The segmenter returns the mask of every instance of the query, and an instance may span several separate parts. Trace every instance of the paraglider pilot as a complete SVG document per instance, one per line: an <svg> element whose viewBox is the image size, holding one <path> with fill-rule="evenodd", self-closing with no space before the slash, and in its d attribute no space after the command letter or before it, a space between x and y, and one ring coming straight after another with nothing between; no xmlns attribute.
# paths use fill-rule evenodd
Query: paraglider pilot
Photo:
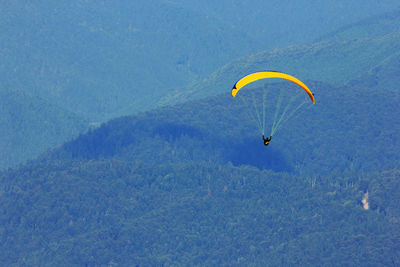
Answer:
<svg viewBox="0 0 400 267"><path fill-rule="evenodd" d="M268 146L270 141L271 141L272 137L271 135L269 138L265 138L264 135L262 136L264 143L265 144L263 145Z"/></svg>

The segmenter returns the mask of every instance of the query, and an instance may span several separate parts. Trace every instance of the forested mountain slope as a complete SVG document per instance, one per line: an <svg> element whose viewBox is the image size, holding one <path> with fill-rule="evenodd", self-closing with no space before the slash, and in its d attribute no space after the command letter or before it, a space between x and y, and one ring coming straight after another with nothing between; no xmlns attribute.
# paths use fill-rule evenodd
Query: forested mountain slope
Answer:
<svg viewBox="0 0 400 267"><path fill-rule="evenodd" d="M229 93L216 97L212 97L154 111L131 117L124 117L113 120L99 128L64 145L62 149L56 151L61 157L91 159L114 157L125 160L140 160L160 162L168 162L194 160L225 162L231 161L235 162L234 155L241 155L245 158L250 155L243 153L247 150L254 154L261 153L258 157L254 156L254 165L263 168L268 168L268 162L278 155L284 157L278 162L287 162L292 168L296 167L303 171L323 173L335 171L341 172L349 170L366 170L370 171L394 167L400 159L398 143L400 122L396 119L400 116L400 91L370 89L356 83L351 86L335 87L321 82L306 82L315 94L316 104L312 105L278 132L270 147L266 150L262 145L262 141L255 122L250 119L247 112L253 107L231 97ZM286 83L270 84L270 90L276 90L280 87L292 86ZM267 116L273 116L275 103L268 103L270 112ZM267 166L258 165L260 161Z"/></svg>
<svg viewBox="0 0 400 267"><path fill-rule="evenodd" d="M238 60L224 67L200 83L193 85L188 92L175 91L159 105L192 99L180 104L167 106L130 116L116 118L97 127L21 166L0 171L0 262L7 266L171 266L292 266L397 266L400 261L398 246L400 239L400 103L398 51L399 31L355 39L329 40L315 44L278 49ZM288 123L276 134L268 147L264 146L255 122L249 118L248 112L252 107L231 97L230 90L239 75L270 65L298 76L309 86L315 95L316 102ZM23 136L13 140L16 131L35 143L56 146L54 135L73 134L87 123L41 99L19 91L1 90L0 108L5 116L0 117L0 126L16 129L13 133L5 132L6 144L25 140ZM82 26L85 32L111 34L111 30L99 22L90 21L90 15ZM289 89L290 83L268 83L268 90ZM66 102L73 101L50 83L48 92L61 94ZM65 10L49 5L49 13L57 15L61 19ZM180 1L150 1L164 7L178 5ZM34 4L16 3L27 10L39 12ZM73 2L87 15L88 2ZM120 103L107 94L108 105ZM266 102L272 109L267 115L271 118L276 103ZM105 89L113 81L107 73ZM111 2L101 2L105 13ZM102 50L107 61L114 55ZM60 2L63 6L70 7L72 2ZM261 89L254 88L255 95L261 95ZM108 106L95 111L113 110ZM147 96L143 96L137 103L143 103ZM12 16L5 19L13 24ZM55 82L64 74L54 77ZM201 2L194 1L193 8ZM96 61L96 54L89 55ZM61 128L59 121L66 121ZM13 8L13 2L6 3Z"/></svg>
<svg viewBox="0 0 400 267"><path fill-rule="evenodd" d="M245 107L227 94L160 109L134 116L115 119L18 169L3 171L0 175L1 193L1 260L8 265L136 265L273 265L380 265L394 265L400 258L397 245L400 240L400 212L398 208L399 167L399 92L374 90L363 87L334 87L323 83L307 81L308 85L315 90L317 103L277 134L269 147L264 147L253 123L245 117ZM271 89L287 85L279 83L271 85Z"/></svg>
<svg viewBox="0 0 400 267"><path fill-rule="evenodd" d="M11 265L205 265L233 266L246 265L322 265L339 266L348 265L395 266L400 259L398 244L400 240L399 223L399 171L395 170L371 175L354 173L341 176L300 176L258 170L250 167L199 163L146 165L109 159L96 161L70 162L63 161L35 165L1 174L2 197L0 203L3 211L0 216L1 242L0 258L4 264ZM367 191L369 210L364 209L361 202L366 196Z"/></svg>
<svg viewBox="0 0 400 267"><path fill-rule="evenodd" d="M234 42L236 38L232 30L221 20L183 7L171 1L125 1L116 2L102 1L45 1L30 3L23 1L7 1L0 4L2 27L0 31L0 54L2 58L0 65L1 85L10 88L18 88L91 119L103 121L117 113L121 107L131 107L130 112L153 107L152 100L161 96L171 88L182 86L195 78L215 70L220 63L245 53L240 51L251 51L250 42ZM241 31L240 36L247 35Z"/></svg>
<svg viewBox="0 0 400 267"><path fill-rule="evenodd" d="M364 1L360 0L347 1L345 0L327 0L323 2L302 0L293 1L287 0L272 0L268 1L258 0L241 1L239 0L221 0L217 2L210 0L194 0L189 2L184 0L175 0L186 7L209 15L218 17L257 40L262 40L258 49L267 49L285 46L293 44L303 44L325 36L333 31L341 31L344 29L353 28L359 24L376 24L375 34L381 31L381 33L390 32L393 26L391 18L395 10L399 10L400 4L394 0L373 1L369 0ZM386 24L385 30L382 23L382 17L387 19ZM363 34L373 34L368 31Z"/></svg>
<svg viewBox="0 0 400 267"><path fill-rule="evenodd" d="M300 79L311 79L319 81L328 82L338 85L342 85L351 80L355 79L368 72L378 71L378 67L386 66L390 68L396 67L396 62L391 59L398 54L400 47L400 31L395 31L386 35L377 37L338 41L319 42L310 45L300 46L294 46L262 52L244 58L238 59L228 64L204 79L183 90L175 90L161 100L161 103L170 103L176 101L182 101L182 99L192 99L227 91L232 88L233 84L243 76L256 71L271 70L277 70L294 75ZM373 86L376 84L371 84L368 86Z"/></svg>
<svg viewBox="0 0 400 267"><path fill-rule="evenodd" d="M5 13L1 18L4 26L0 31L0 53L3 59L0 65L0 84L9 85L1 87L14 89L52 105L58 105L80 117L92 118L91 123L96 124L106 118L148 109L160 105L166 105L229 91L235 81L243 75L257 70L276 69L290 73L301 78L344 84L350 79L369 88L385 88L395 90L398 86L399 12L390 12L343 27L311 45L294 46L261 52L248 57L237 59L199 82L184 86L188 81L211 71L223 62L231 60L234 55L247 55L255 51L253 39L256 33L242 32L244 25L238 21L227 21L222 11L228 3L222 3L212 12L207 3L196 8L197 2L190 6L182 2L122 2L111 7L106 2L92 10L93 2L65 2L28 4L22 1L2 2L0 12ZM5 136L13 136L12 140L3 138L4 155L1 160L3 167L11 166L30 158L57 144L70 138L69 131L46 137L48 144L41 146L42 134L37 131L21 135L21 128L29 129L24 123L38 122L37 117L47 117L42 113L20 121L17 116L11 123L20 125L15 131L8 124L4 126ZM19 110L18 101L9 101L7 109ZM53 126L62 129L63 125L70 125L60 120ZM247 9L237 2L232 9ZM246 16L262 17L249 11ZM18 12L31 14L23 19ZM103 14L105 18L99 19L94 13ZM40 113L44 108L27 114ZM128 10L135 10L135 17ZM201 49L195 48L201 42ZM161 49L156 44L163 44Z"/></svg>
<svg viewBox="0 0 400 267"><path fill-rule="evenodd" d="M6 88L17 88L94 121L103 121L116 116L149 109L158 106L159 100L173 89L182 87L208 75L234 59L278 47L308 42L327 32L369 16L392 10L399 4L393 0L377 1L370 0L315 2L303 0L294 3L290 1L218 1L167 1L161 0L143 1L77 1L44 1L28 3L17 0L0 2L0 21L2 26L0 30L0 86ZM306 78L315 79L312 75Z"/></svg>
<svg viewBox="0 0 400 267"><path fill-rule="evenodd" d="M60 145L66 141L76 137L80 133L88 129L89 125L87 121L72 113L50 104L43 100L26 93L19 91L0 88L0 168L10 167L24 162L29 159L33 159L48 149L53 148Z"/></svg>
<svg viewBox="0 0 400 267"><path fill-rule="evenodd" d="M387 90L400 91L400 53L394 53L393 55L388 57L382 62L366 73L363 74L350 81L349 84L356 84L369 87L375 88L378 90Z"/></svg>
<svg viewBox="0 0 400 267"><path fill-rule="evenodd" d="M324 34L314 41L336 41L351 40L363 38L367 38L383 36L396 31L400 31L400 9L395 9L395 10L374 16L363 19L357 22L346 25L326 34Z"/></svg>

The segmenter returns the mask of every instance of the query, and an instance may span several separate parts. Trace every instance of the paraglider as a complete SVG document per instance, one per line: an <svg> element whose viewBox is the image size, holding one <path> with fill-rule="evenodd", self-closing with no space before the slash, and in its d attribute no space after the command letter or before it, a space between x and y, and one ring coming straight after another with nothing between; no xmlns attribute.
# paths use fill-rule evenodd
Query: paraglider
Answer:
<svg viewBox="0 0 400 267"><path fill-rule="evenodd" d="M253 118L257 123L262 135L264 145L268 146L273 136L278 129L282 127L283 124L293 118L306 103L304 99L303 95L307 95L314 105L315 103L314 95L311 91L304 83L295 77L281 72L273 71L264 71L260 72L256 72L245 76L235 83L231 91L232 97L236 97L238 93L243 87L247 87L248 84L264 79L271 78L277 78L289 81L295 84L301 88L300 93L296 88L295 92L286 92L287 97L283 96L282 88L280 93L274 97L267 97L266 89L264 88L263 94L253 92L249 94L241 96L244 100L244 101L251 101L254 107L255 114ZM267 118L266 112L267 102L275 102L276 102L275 114L272 123L271 121L272 126L271 130L270 137L265 137L266 118ZM287 103L281 111L282 104L286 98L287 99ZM257 107L257 104L262 101L262 107ZM303 97L303 102L298 100ZM246 100L247 96L250 100ZM249 106L249 102L245 103ZM260 114L260 110L262 111L262 115Z"/></svg>
<svg viewBox="0 0 400 267"><path fill-rule="evenodd" d="M272 136L265 138L263 134L262 136L264 143L265 146L268 146L270 141L271 141L272 137Z"/></svg>

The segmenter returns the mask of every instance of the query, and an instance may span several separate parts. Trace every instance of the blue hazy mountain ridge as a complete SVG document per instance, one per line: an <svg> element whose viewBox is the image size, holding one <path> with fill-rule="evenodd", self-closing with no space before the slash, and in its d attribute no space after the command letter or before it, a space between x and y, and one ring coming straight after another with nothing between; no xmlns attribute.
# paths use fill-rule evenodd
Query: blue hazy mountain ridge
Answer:
<svg viewBox="0 0 400 267"><path fill-rule="evenodd" d="M258 40L264 41L258 49L266 50L272 48L285 46L313 41L334 31L339 31L351 25L363 23L370 24L370 19L377 15L382 16L388 16L392 10L400 7L400 4L396 1L361 1L363 0L350 1L340 0L342 1L327 0L323 2L311 1L306 1L274 0L269 1L257 0L244 1L232 0L222 0L217 2L210 0L195 0L190 2L183 0L175 0L186 7L219 17ZM383 29L378 29L388 33L388 28ZM295 20L296 26L292 25Z"/></svg>
<svg viewBox="0 0 400 267"><path fill-rule="evenodd" d="M387 58L380 64L376 66L372 69L366 73L349 81L349 84L357 84L365 86L371 86L375 88L380 88L386 90L393 90L398 91L400 87L400 78L399 80L400 72L400 52Z"/></svg>
<svg viewBox="0 0 400 267"><path fill-rule="evenodd" d="M178 106L167 107L132 117L124 117L113 120L94 131L90 132L63 146L57 153L61 159L98 159L111 157L132 161L141 160L167 163L176 161L199 160L218 162L223 164L229 161L240 164L240 159L234 158L242 153L231 151L245 146L249 153L261 153L254 165L262 169L288 170L268 163L275 153L279 156L286 167L295 166L303 172L316 173L326 173L351 171L350 166L358 171L382 170L395 167L399 160L397 141L400 124L397 119L400 111L398 104L400 92L366 87L353 82L352 86L336 87L324 83L308 81L310 88L318 88L317 103L307 110L280 133L271 149L265 149L261 144L261 137L257 130L255 122L248 117L248 108L244 103L236 101L228 93L218 97L213 97L187 103ZM282 83L270 84L271 91L290 85ZM263 162L266 166L260 165L258 161ZM267 102L267 105L275 105ZM242 158L249 156L244 154Z"/></svg>
<svg viewBox="0 0 400 267"><path fill-rule="evenodd" d="M392 32L399 31L400 29L400 23L399 19L400 15L400 9L398 9L393 11L384 13L380 15L370 17L351 24L346 25L327 34L323 34L314 40L317 42L324 41L335 41L351 40L363 38L367 38L383 36Z"/></svg>
<svg viewBox="0 0 400 267"><path fill-rule="evenodd" d="M326 53L329 60L313 61L312 68L322 69L359 51L361 57L345 62L357 70L340 80L321 82L322 73L318 78L306 77L305 82L316 92L317 104L286 126L266 150L253 121L247 119L245 107L230 97L229 92L147 112L115 119L18 168L0 171L0 249L0 261L6 266L136 265L143 266L180 265L233 266L237 265L368 266L395 266L400 260L398 245L400 241L400 169L399 162L400 104L398 51L398 32L392 31L385 34L311 45L317 52L315 56ZM4 92L6 125L14 127L23 134L26 126L9 121L28 121L37 116L42 123L61 112L55 108L43 113L40 108L49 107L45 101L32 101L27 94ZM304 50L292 47L282 54L293 61L312 48L305 46ZM37 5L15 1L34 13ZM271 89L287 86L283 83L270 84ZM45 124L37 130L45 133L50 124ZM200 97L210 94L215 95L218 91L205 91ZM177 1L159 1L168 5L176 5ZM51 134L70 131L57 128ZM368 209L363 209L363 199L369 203ZM33 106L40 114L30 115ZM362 59L366 57L372 62L364 65ZM258 62L255 56L248 64ZM71 2L59 2L68 7ZM342 50L333 56L328 53ZM84 6L88 2L75 2ZM65 125L73 128L74 122Z"/></svg>
<svg viewBox="0 0 400 267"><path fill-rule="evenodd" d="M1 83L10 84L10 88L19 88L33 97L39 95L43 105L47 102L60 106L74 113L90 117L81 108L89 110L98 118L103 117L107 105L118 107L119 111L114 113L109 110L113 115L130 113L134 110L144 110L160 105L166 105L192 98L199 98L225 91L239 77L256 69L275 68L298 74L300 78L344 83L346 80L358 78L366 86L372 87L377 81L386 88L396 88L398 81L395 75L391 75L391 80L372 77L380 71L373 68L391 68L394 74L397 70L395 56L399 48L398 32L399 20L398 12L391 12L350 25L330 35L339 36L350 35L340 33L354 28L351 33L359 32L360 34L371 31L373 37L338 41L328 41L307 45L281 48L238 59L227 65L200 82L174 90L168 87L177 81L174 75L163 75L168 68L165 64L173 64L169 60L177 54L173 51L182 49L172 47L160 57L158 47L135 43L139 34L144 41L152 39L161 40L166 33L172 38L172 32L182 30L172 22L164 23L168 29L164 32L153 28L161 22L152 24L152 19L130 21L128 13L120 18L125 24L141 22L141 29L147 29L148 34L133 27L125 28L123 22L116 24L107 24L108 19L100 20L91 14L88 3L80 5L73 2L62 2L52 3L40 10L38 5L15 2L1 3L2 7L9 6L9 10L3 9L4 14L1 18L5 26L0 30L5 34L0 34L3 60L0 64ZM1 167L9 167L28 159L30 155L37 155L54 144L59 144L62 136L68 140L73 136L67 135L46 136L49 145L37 145L42 142L35 141L28 144L28 140L42 140L43 136L38 132L38 136L20 135L14 124L23 125L22 121L10 120L3 130L7 136L14 136L14 141L5 144L8 148L2 150L5 156L1 158ZM186 14L185 7L176 8L176 4L163 2L153 7L153 16L159 17L153 21L167 20L172 14L179 13L177 23L183 24ZM133 52L132 44L138 49L141 60L131 60L125 54L118 64L124 62L125 66L117 65L112 75L109 70L114 63L112 61L120 56L119 52L111 52L109 47L123 47ZM149 91L145 84L138 83L145 80L158 83L153 90L166 90L157 97ZM208 25L208 31L217 24L221 27L231 28L212 16L201 26ZM118 83L124 83L126 95L115 98L111 94L118 94L122 88L111 82L111 76L119 78ZM107 5L98 7L105 15L110 13L115 14L122 10L114 5L110 12ZM17 7L31 13L30 18L15 17ZM247 46L239 42L252 39L244 34L234 42L243 47ZM187 29L173 38L181 39L193 30ZM143 4L140 14L147 14L151 8L147 4ZM205 60L199 65L216 65L203 56L198 60ZM138 74L147 68L143 66L153 66L148 74ZM133 71L139 75L141 79L137 79L125 71ZM88 82L85 90L77 79L82 79ZM169 59L159 61L147 58L151 56ZM132 88L131 82L127 82L126 76L131 77L136 87ZM234 54L224 47L225 56ZM114 26L122 31L109 33ZM54 127L64 128L64 122L59 120L59 125ZM103 67L103 60L110 60L110 64ZM212 37L206 51L216 50L211 49ZM370 77L365 79L358 77L361 73ZM175 70L181 73L186 71L183 64L180 70ZM76 10L80 11L73 15L67 10ZM202 15L193 16L198 23ZM139 49L152 49L156 49L149 53ZM198 12L205 15L206 11L200 8ZM81 20L72 20L73 16L81 17ZM124 97L138 93L134 98ZM377 30L386 29L382 35ZM31 119L24 122L36 121L35 117ZM18 106L8 109L20 110ZM56 9L59 4L65 9ZM202 69L202 74L210 70ZM95 76L101 71L101 77ZM130 5L125 3L128 11ZM240 53L246 53L246 48ZM197 32L196 37L202 36ZM79 118L77 124L82 123ZM17 136L23 138L18 141Z"/></svg>
<svg viewBox="0 0 400 267"><path fill-rule="evenodd" d="M1 6L0 53L2 60L0 67L1 86L5 88L17 88L92 120L101 121L122 114L126 114L155 107L159 99L173 88L178 88L207 75L237 57L274 47L312 40L330 30L372 15L390 10L399 4L395 1L364 1L311 3L305 0L293 3L278 1L255 1L245 2L231 1L207 2L191 1L126 1L99 3L95 1L45 1L30 3L23 1L2 1ZM293 34L287 35L288 29L293 27L292 21L304 21L291 30ZM310 10L322 17L306 16Z"/></svg>
<svg viewBox="0 0 400 267"><path fill-rule="evenodd" d="M0 155L0 168L4 168L14 166L23 162L29 159L33 159L48 149L53 148L62 144L67 140L70 140L87 129L88 125L86 121L72 113L62 109L57 106L48 103L42 99L30 95L24 92L0 88Z"/></svg>
<svg viewBox="0 0 400 267"><path fill-rule="evenodd" d="M378 66L390 66L389 60L398 54L400 47L400 12L396 12L386 16L381 16L364 21L357 30L362 33L369 30L369 26L384 25L389 24L393 30L385 34L372 34L371 38L365 34L360 38L343 39L322 41L306 45L297 45L260 52L243 58L236 59L205 78L183 89L173 90L160 101L160 103L172 103L194 98L221 93L224 88L229 88L236 82L238 78L255 71L270 70L279 70L288 73L296 74L297 78L325 81L333 84L342 85L349 81L374 70ZM335 35L340 36L340 32L335 32ZM371 20L371 24L366 23Z"/></svg>
<svg viewBox="0 0 400 267"><path fill-rule="evenodd" d="M18 2L1 3L7 7L2 9L1 52L3 60L1 64L2 82L5 87L15 87L20 88L93 120L104 120L121 107L132 107L136 111L147 107L152 101L172 88L189 83L193 78L209 73L218 67L220 63L252 50L251 42L235 42L236 37L219 19L202 15L165 1L121 1L117 3L107 2L97 5L97 1L48 1L28 4L22 1ZM240 32L240 36L247 40L246 32ZM240 43L239 47L233 45Z"/></svg>
<svg viewBox="0 0 400 267"><path fill-rule="evenodd" d="M398 243L400 239L399 178L400 121L400 91L382 90L356 85L335 87L325 83L308 81L311 88L319 88L318 103L284 128L269 147L265 148L253 122L248 120L243 106L232 99L229 93L112 120L32 162L17 169L0 172L1 197L0 202L0 213L2 240L0 244L0 257L5 265L145 265L200 265L223 266L246 265L373 265L390 265L399 261ZM369 210L363 209L361 202L367 191ZM286 86L278 82L270 88Z"/></svg>

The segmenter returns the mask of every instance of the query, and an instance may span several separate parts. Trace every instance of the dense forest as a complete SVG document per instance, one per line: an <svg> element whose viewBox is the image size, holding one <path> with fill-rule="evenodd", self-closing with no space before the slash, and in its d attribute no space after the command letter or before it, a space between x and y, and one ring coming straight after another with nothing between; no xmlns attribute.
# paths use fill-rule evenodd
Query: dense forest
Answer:
<svg viewBox="0 0 400 267"><path fill-rule="evenodd" d="M242 58L237 58L214 72L207 77L192 84L184 91L179 90L171 92L160 100L161 103L179 102L183 99L192 99L224 92L225 88L229 88L237 78L253 71L272 70L278 70L288 73L295 73L300 78L328 82L335 85L344 85L352 80L357 79L367 87L377 87L377 82L381 83L380 88L394 89L398 81L395 71L398 64L400 37L400 11L399 10L374 17L339 29L323 36L310 44L295 45L262 51ZM376 75L380 76L385 73L388 77L372 77ZM382 67L390 69L381 72ZM371 77L364 79L366 75Z"/></svg>
<svg viewBox="0 0 400 267"><path fill-rule="evenodd" d="M278 162L284 163L283 170L296 169L309 173L326 173L352 171L373 171L396 167L400 156L397 152L400 148L398 142L400 122L396 119L400 116L398 104L400 100L399 92L385 91L356 86L348 87L334 87L323 83L309 81L309 87L315 88L316 104L306 110L279 133L272 146L267 149L260 145L262 140L255 123L248 116L247 112L250 107L226 94L194 101L171 107L166 107L131 117L123 117L113 120L65 145L50 156L59 155L59 158L98 159L115 157L122 159L167 162L194 160L200 160L224 163L230 162L242 164L241 158L250 161L245 163L262 169L271 167L280 170L279 164L268 165L278 157ZM290 85L285 83L270 84L271 90Z"/></svg>
<svg viewBox="0 0 400 267"><path fill-rule="evenodd" d="M326 0L320 3L303 0L292 1L272 0L267 2L259 0L241 1L222 0L217 2L208 0L187 2L180 0L169 1L161 0L121 0L117 2L90 0L55 1L47 0L32 2L16 0L2 2L0 6L0 58L0 87L23 90L92 121L105 121L113 117L156 107L159 100L172 89L185 87L196 80L201 79L239 57L246 57L254 53L288 45L309 43L323 34L378 14L390 11L399 6L396 0L358 0L348 1ZM292 23L299 20L303 23Z"/></svg>
<svg viewBox="0 0 400 267"><path fill-rule="evenodd" d="M50 1L29 4L22 1L2 2L0 12L3 26L0 30L0 88L1 92L0 107L4 115L0 127L3 138L0 142L0 168L15 166L42 153L111 118L157 107L218 94L226 92L239 77L253 71L273 69L295 74L299 79L329 82L336 86L345 84L355 79L359 85L371 88L384 88L396 90L399 84L396 72L398 64L400 13L396 10L370 17L393 8L390 0L380 1L374 9L363 7L354 12L354 6L359 6L358 0L342 6L338 3L328 5L332 13L319 5L299 4L299 20L303 21L302 12L317 9L324 14L325 25L318 18L310 17L308 28L302 28L295 34L289 35L277 28L269 27L253 32L254 21L269 23L279 21L280 25L291 25L290 21L278 19L280 15L292 9L292 4L283 8L280 0L267 7L271 15L266 17L240 2L222 1L217 6L213 0L202 4L195 0L191 6L182 1L169 2L156 0L150 3L146 1L122 1L117 5L106 2L102 5L93 5L93 1L78 2L71 1L54 3ZM228 6L233 14L247 10L238 20L233 20L223 12ZM352 17L339 17L335 13L345 14L351 10ZM136 16L120 10L129 10L135 6ZM263 1L253 0L259 5L265 5ZM41 105L38 109L25 109ZM117 16L120 22L113 21ZM253 30L245 32L246 27ZM287 43L291 46L281 46Z"/></svg>
<svg viewBox="0 0 400 267"><path fill-rule="evenodd" d="M399 40L400 15L399 10L366 18L391 8L393 1L359 1L347 2L326 0L337 8L330 14L328 8L301 1L283 8L289 18L295 9L312 10L325 17L324 24L315 16L304 25L315 25L315 32L305 35L305 28L290 36L275 34L274 42L267 44L268 26L258 32L257 23L274 21L279 4L286 1L273 1L270 11L274 16L268 17L238 1L183 1L138 1L140 8L133 19L128 11L132 4L122 0L117 6L105 0L91 11L92 0L31 3L20 1L2 3L1 20L5 26L0 31L0 54L4 59L0 64L0 151L0 261L2 266L400 266L400 87ZM311 88L316 101L296 115L275 134L268 147L264 146L256 121L248 113L253 107L230 95L233 83L245 73L267 69L278 69L295 74ZM276 102L263 96L264 89L288 91L296 87L293 83L275 80L250 90L258 102L269 106L266 119L272 121ZM235 46L236 32L261 43ZM208 40L196 54L191 54L192 45L204 38ZM249 11L248 20L243 17L233 20L231 15ZM32 16L16 21L17 9ZM184 37L186 41L171 47L165 44ZM158 40L163 44L163 50L153 46ZM220 42L225 29L229 37ZM303 39L295 45L291 37ZM216 32L211 38L206 37L209 31ZM75 18L68 10L78 11ZM229 55L241 56L230 61ZM280 24L284 30L291 24ZM161 73L153 79L154 70ZM96 63L83 70L87 63ZM254 0L259 5L267 2Z"/></svg>
<svg viewBox="0 0 400 267"><path fill-rule="evenodd" d="M399 180L400 176L399 155L399 92L370 89L363 87L334 87L324 83L308 81L309 86L316 89L317 104L289 123L276 137L268 148L264 147L253 122L246 117L245 107L227 94L220 95L113 120L17 169L10 169L1 173L1 257L6 265L137 265L141 266L168 265L219 265L226 266L255 265L259 266L294 265L337 265L396 266L400 259L398 244L400 240ZM269 86L275 88L289 85L277 83Z"/></svg>
<svg viewBox="0 0 400 267"><path fill-rule="evenodd" d="M42 99L18 90L12 90L0 87L0 165L0 169L15 166L25 161L36 157L48 149L54 147L59 146L67 140L77 137L80 133L85 132L88 128L88 121L83 119L75 114L67 111Z"/></svg>
<svg viewBox="0 0 400 267"><path fill-rule="evenodd" d="M1 204L4 208L1 216L2 262L7 265L86 265L90 266L109 265L220 265L224 266L241 265L333 265L396 266L400 259L398 245L400 234L399 229L398 183L399 171L389 171L367 175L349 174L342 176L320 176L308 177L257 169L253 167L198 163L165 164L151 165L115 160L96 160L98 161L42 163L2 175L2 180L8 179L7 186L3 186ZM361 202L365 193L369 193L370 210L363 210Z"/></svg>

